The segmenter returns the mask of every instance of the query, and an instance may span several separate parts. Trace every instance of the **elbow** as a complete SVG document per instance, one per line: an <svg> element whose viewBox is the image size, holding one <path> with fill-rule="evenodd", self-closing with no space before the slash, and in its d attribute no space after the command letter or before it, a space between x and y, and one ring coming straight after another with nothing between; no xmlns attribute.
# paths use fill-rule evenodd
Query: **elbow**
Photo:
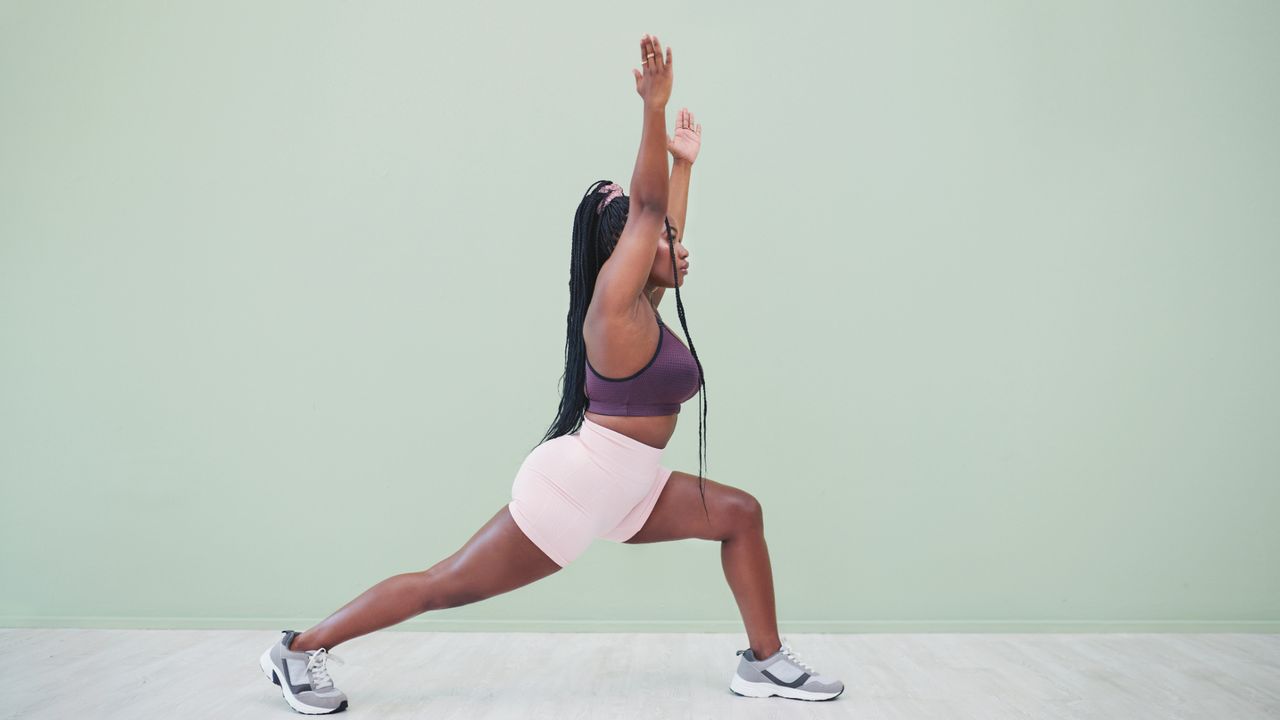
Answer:
<svg viewBox="0 0 1280 720"><path fill-rule="evenodd" d="M647 198L641 195L636 194L631 196L629 207L629 214L649 214L661 217L665 217L667 210L667 201L665 197L658 198L658 197Z"/></svg>
<svg viewBox="0 0 1280 720"><path fill-rule="evenodd" d="M630 207L632 211L642 208L657 214L666 214L668 202L669 185L665 175L647 175L639 168L632 179L630 201Z"/></svg>

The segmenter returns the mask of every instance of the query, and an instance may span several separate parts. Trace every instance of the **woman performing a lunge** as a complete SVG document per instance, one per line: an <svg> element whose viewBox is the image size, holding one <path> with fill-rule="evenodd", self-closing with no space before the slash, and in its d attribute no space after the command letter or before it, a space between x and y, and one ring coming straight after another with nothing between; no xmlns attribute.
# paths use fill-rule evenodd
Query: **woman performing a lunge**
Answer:
<svg viewBox="0 0 1280 720"><path fill-rule="evenodd" d="M510 500L456 552L425 570L396 575L381 581L303 633L289 629L261 655L260 665L293 709L310 715L346 710L349 702L328 673L329 651L340 643L430 611L477 602L548 577L577 558L596 538L630 544L693 539L720 541L722 566L745 625L750 647L742 650L728 687L741 696L828 700L843 693L843 682L817 673L778 634L771 569L760 503L748 492L701 477L706 397L702 366L693 348L679 291L690 267L683 237L691 169L700 148L701 127L687 109L681 109L672 138L666 136L665 111L673 83L673 54L649 34L640 40L642 70L633 70L636 90L643 101L643 131L629 198L616 183L602 180L591 184L574 213L565 371L559 413L542 440L527 456L514 478ZM703 406L699 426L699 475L673 471L661 465L662 454L675 429L681 404L700 392ZM688 347L662 320L656 309L666 288L676 288L677 311ZM674 159L668 179L667 151Z"/></svg>

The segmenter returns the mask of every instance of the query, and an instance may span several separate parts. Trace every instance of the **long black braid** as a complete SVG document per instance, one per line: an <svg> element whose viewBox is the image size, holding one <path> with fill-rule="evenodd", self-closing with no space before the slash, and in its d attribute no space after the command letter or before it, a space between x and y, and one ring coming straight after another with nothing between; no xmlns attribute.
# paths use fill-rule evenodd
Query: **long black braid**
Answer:
<svg viewBox="0 0 1280 720"><path fill-rule="evenodd" d="M576 210L573 227L569 287L570 294L565 351L565 370L561 378L561 398L557 415L539 443L579 431L584 419L587 403L585 391L586 353L583 329L587 309L593 296L599 271L614 249L627 220L630 202L628 195L620 195L606 204L599 215L596 211L604 195L599 191L611 182L607 180L598 180L590 186ZM689 348L699 369L700 402L699 433L699 488L706 514L704 466L706 441L704 432L707 410L704 372L689 332L679 287L672 227L663 218L670 241L670 256L676 294L678 316Z"/></svg>

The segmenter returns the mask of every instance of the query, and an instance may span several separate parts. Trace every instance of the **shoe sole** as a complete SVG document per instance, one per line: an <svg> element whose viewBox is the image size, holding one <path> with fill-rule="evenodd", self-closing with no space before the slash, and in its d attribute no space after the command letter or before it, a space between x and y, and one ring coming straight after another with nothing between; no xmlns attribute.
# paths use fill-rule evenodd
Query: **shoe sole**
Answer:
<svg viewBox="0 0 1280 720"><path fill-rule="evenodd" d="M271 652L272 648L268 648L266 652L260 657L260 667L271 681L281 688L282 694L287 703L297 712L310 715L331 714L347 710L348 702L344 699L337 708L321 708L308 705L302 702L292 695L288 688L279 680L277 671L271 658Z"/></svg>
<svg viewBox="0 0 1280 720"><path fill-rule="evenodd" d="M735 673L729 686L731 691L740 696L758 698L767 698L775 695L784 698L811 701L823 701L832 700L838 697L844 692L844 688L834 694L823 692L808 691L797 688L790 688L770 683L751 682L744 679Z"/></svg>

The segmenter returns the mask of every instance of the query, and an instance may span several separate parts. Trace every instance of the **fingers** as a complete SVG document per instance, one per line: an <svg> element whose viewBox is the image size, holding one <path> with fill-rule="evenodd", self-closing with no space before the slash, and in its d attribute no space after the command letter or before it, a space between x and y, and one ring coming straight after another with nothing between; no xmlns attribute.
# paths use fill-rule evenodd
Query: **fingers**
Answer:
<svg viewBox="0 0 1280 720"><path fill-rule="evenodd" d="M676 128L681 128L688 129L700 135L701 131L701 125L697 123L694 114L686 108L681 108L678 116Z"/></svg>
<svg viewBox="0 0 1280 720"><path fill-rule="evenodd" d="M666 57L664 61L662 45L656 36L646 34L641 41L641 48L642 66L646 73L661 73L667 70L672 59L672 52L669 47L666 51Z"/></svg>

